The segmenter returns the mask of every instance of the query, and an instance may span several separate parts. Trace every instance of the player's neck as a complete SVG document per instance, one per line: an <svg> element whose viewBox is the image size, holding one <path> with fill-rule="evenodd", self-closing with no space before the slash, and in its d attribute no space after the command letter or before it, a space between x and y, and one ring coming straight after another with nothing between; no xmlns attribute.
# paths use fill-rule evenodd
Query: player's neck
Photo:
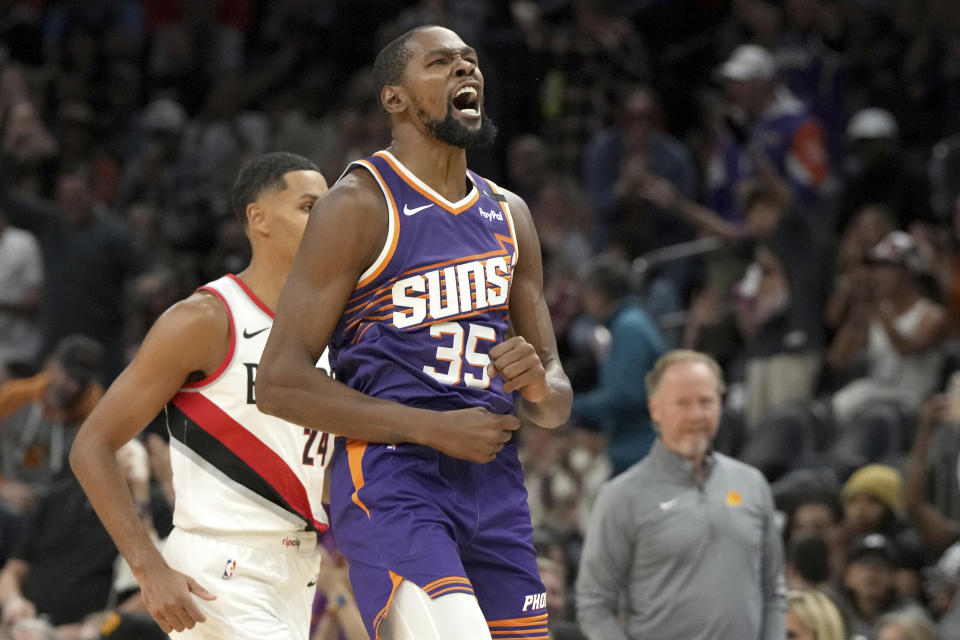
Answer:
<svg viewBox="0 0 960 640"><path fill-rule="evenodd" d="M248 267L239 273L237 275L263 303L273 311L275 311L281 290L287 274L287 269L279 269L271 264L272 261L265 259L259 261L255 255Z"/></svg>
<svg viewBox="0 0 960 640"><path fill-rule="evenodd" d="M466 153L464 149L454 147L420 135L413 138L396 136L388 150L415 175L447 200L456 202L467 195L466 167Z"/></svg>

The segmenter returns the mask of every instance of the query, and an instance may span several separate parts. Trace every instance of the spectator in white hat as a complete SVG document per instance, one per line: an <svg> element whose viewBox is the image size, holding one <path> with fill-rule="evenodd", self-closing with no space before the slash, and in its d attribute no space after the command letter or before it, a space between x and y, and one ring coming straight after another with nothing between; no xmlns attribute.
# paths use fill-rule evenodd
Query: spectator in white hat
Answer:
<svg viewBox="0 0 960 640"><path fill-rule="evenodd" d="M899 127L894 115L882 108L872 107L857 111L846 126L846 140L849 151L840 168L840 185L833 227L839 231L847 225L857 211L867 205L881 204L892 212L898 227L905 229L915 220L929 218L929 188L922 167L910 165L901 152Z"/></svg>
<svg viewBox="0 0 960 640"><path fill-rule="evenodd" d="M189 206L189 200L196 191L197 179L191 166L185 161L183 151L183 136L187 121L187 115L183 106L170 98L162 98L150 102L142 111L139 123L143 139L139 152L127 162L120 183L116 200L117 208L123 211L131 202L144 201L152 203L162 210L177 214Z"/></svg>
<svg viewBox="0 0 960 640"><path fill-rule="evenodd" d="M858 313L850 313L837 332L828 354L828 361L834 369L847 369L860 359L867 363L867 375L850 383L834 394L832 403L835 417L841 427L847 426L861 409L886 404L914 411L937 384L947 323L945 309L924 294L919 281L925 266L912 237L903 231L892 231L866 255L866 260L870 267L872 286L869 297Z"/></svg>
<svg viewBox="0 0 960 640"><path fill-rule="evenodd" d="M716 72L717 79L722 83L727 101L724 117L725 127L719 132L707 175L708 181L709 204L727 220L738 223L742 215L737 202L737 191L745 181L763 180L789 192L802 206L811 207L818 205L830 170L829 155L821 126L810 113L778 80L776 63L770 51L756 45L747 44L737 47Z"/></svg>

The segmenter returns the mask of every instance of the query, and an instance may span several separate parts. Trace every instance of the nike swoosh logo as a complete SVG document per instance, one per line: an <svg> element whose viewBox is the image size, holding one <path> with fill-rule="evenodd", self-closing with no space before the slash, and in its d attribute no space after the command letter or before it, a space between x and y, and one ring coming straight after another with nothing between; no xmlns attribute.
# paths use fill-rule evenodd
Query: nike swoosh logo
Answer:
<svg viewBox="0 0 960 640"><path fill-rule="evenodd" d="M659 504L659 508L664 511L670 510L672 508L679 502L679 496L668 501L660 502Z"/></svg>
<svg viewBox="0 0 960 640"><path fill-rule="evenodd" d="M411 216L423 210L433 206L433 204L429 204L414 208L409 208L405 203L403 211L405 216Z"/></svg>
<svg viewBox="0 0 960 640"><path fill-rule="evenodd" d="M247 339L251 338L267 330L270 327L265 327L261 329L253 332L249 332L245 328L243 332L243 338Z"/></svg>

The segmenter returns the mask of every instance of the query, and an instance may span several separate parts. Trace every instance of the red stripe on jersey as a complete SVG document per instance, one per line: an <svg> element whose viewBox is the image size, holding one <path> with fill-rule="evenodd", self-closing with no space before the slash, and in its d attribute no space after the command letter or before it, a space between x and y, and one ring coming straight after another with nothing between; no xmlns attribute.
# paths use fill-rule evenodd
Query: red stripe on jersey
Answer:
<svg viewBox="0 0 960 640"><path fill-rule="evenodd" d="M318 532L326 531L327 525L315 519L305 487L281 457L233 418L200 393L179 393L170 401L176 406L197 425L216 439L242 460L276 490L294 510L315 527Z"/></svg>

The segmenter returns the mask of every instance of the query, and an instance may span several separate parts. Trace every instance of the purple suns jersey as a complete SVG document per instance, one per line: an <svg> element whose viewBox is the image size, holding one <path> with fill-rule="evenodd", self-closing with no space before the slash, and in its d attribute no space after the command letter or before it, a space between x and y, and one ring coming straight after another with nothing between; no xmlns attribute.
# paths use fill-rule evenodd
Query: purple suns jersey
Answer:
<svg viewBox="0 0 960 640"><path fill-rule="evenodd" d="M490 378L486 371L491 347L503 340L508 328L508 304L512 275L517 257L516 237L511 213L503 195L494 184L468 170L469 193L461 200L452 204L420 180L387 151L352 163L347 170L368 170L377 181L387 203L389 215L388 237L376 261L361 276L330 341L330 360L339 380L363 393L409 405L444 410L480 406L499 414L514 413L512 395L502 391L500 377Z"/></svg>

